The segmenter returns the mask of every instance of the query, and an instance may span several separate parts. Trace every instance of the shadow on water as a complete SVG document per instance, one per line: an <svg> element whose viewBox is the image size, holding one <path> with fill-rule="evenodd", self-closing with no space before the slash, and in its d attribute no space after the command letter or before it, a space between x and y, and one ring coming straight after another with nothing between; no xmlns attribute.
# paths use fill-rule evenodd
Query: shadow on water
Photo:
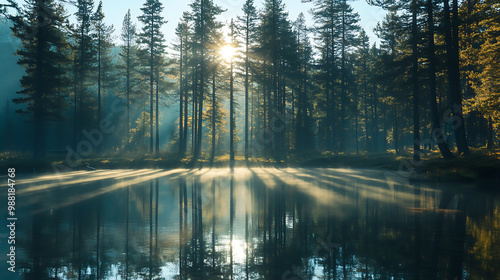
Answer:
<svg viewBox="0 0 500 280"><path fill-rule="evenodd" d="M330 169L311 169L237 168L232 171L228 169L124 170L67 173L62 175L30 178L18 186L17 270L21 279L295 279L500 279L500 200L498 195L481 193L471 189L412 184L387 183L381 171Z"/></svg>

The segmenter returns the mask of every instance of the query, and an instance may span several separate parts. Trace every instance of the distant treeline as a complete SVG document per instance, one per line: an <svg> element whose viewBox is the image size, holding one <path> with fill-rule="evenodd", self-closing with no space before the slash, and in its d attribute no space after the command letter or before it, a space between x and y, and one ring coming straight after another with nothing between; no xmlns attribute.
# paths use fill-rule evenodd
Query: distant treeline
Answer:
<svg viewBox="0 0 500 280"><path fill-rule="evenodd" d="M173 45L168 46L160 28L168 22L162 17L163 5L159 0L146 0L137 19L140 24L138 29L130 11L125 15L120 34L119 54L113 38L114 28L106 24L102 0L96 7L93 0L76 0L77 11L72 24L61 2L52 0L27 0L23 6L9 0L9 4L0 6L3 15L11 22L13 35L21 40L17 61L26 71L20 82L22 89L12 102L25 105L18 113L25 115L30 124L23 127L32 130L34 158L44 158L47 152L47 139L58 141L55 150L66 151L68 147L85 155L121 152L136 152L158 156L161 147L197 158L210 158L230 152L230 160L238 153L246 157L265 157L280 161L290 154L314 151L331 151L337 153L377 152L413 148L415 160L420 159L421 149L432 149L437 146L445 158L469 154L469 146L493 148L500 122L500 4L494 0L464 1L421 1L369 0L369 4L387 9L387 16L374 30L382 43L370 45L366 32L359 26L360 18L346 0L312 0L314 7L311 12L315 24L308 26L302 12L295 21L290 19L282 0L266 0L258 10L252 0L245 1L239 17L225 24L219 18L226 11L211 0L193 0L178 22ZM164 118L162 111L167 97L176 102L168 107L179 115L168 145L159 126ZM4 150L21 150L12 141L3 140ZM7 116L3 127L5 131L13 129ZM9 106L3 112L10 117Z"/></svg>

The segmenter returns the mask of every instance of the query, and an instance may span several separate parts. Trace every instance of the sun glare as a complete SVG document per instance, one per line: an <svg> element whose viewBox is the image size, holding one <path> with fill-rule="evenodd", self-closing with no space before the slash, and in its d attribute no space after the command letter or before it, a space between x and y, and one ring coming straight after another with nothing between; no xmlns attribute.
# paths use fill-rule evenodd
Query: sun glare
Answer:
<svg viewBox="0 0 500 280"><path fill-rule="evenodd" d="M222 47L220 51L221 55L225 60L229 62L234 56L236 51L231 45L226 45Z"/></svg>

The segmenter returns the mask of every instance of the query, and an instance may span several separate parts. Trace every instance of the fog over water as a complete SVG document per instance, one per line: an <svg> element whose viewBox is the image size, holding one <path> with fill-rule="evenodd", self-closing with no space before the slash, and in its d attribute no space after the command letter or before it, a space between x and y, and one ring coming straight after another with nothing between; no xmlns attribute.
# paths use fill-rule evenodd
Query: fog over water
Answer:
<svg viewBox="0 0 500 280"><path fill-rule="evenodd" d="M500 202L499 196L472 189L422 184L409 184L397 176L406 175L389 172L345 169L263 168L237 168L232 173L230 169L117 170L77 171L66 173L25 177L17 190L19 220L17 229L18 277L9 279L142 279L451 279L463 274L465 279L496 279L499 275Z"/></svg>

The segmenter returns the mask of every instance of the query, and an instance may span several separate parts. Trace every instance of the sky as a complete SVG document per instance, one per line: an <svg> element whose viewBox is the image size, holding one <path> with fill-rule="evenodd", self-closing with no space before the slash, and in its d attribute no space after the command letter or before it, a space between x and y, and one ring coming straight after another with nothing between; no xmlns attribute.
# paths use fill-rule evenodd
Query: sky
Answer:
<svg viewBox="0 0 500 280"><path fill-rule="evenodd" d="M146 0L103 0L103 10L105 14L105 21L109 24L114 26L115 30L115 38L118 43L121 30L123 19L129 8L138 28L140 28L137 18L141 13L140 9ZM162 28L168 45L173 44L175 36L175 29L184 11L190 11L189 4L193 1L189 0L162 0L164 7L163 16L169 22ZM368 5L365 0L356 0L350 2L355 12L359 13L361 20L360 25L367 33L370 38L370 43L379 42L372 29L376 26L377 22L381 21L385 15L385 11L380 8ZM301 3L301 0L284 0L289 17L293 22L302 11L306 17L308 27L314 24L309 13L314 4L308 3ZM242 15L241 8L246 0L214 0L215 3L228 11L222 14L220 20L227 22L236 17ZM71 16L74 21L74 12L77 10L73 7L67 5L67 9ZM264 0L255 0L255 4L259 10L263 5ZM96 8L99 0L94 0Z"/></svg>

